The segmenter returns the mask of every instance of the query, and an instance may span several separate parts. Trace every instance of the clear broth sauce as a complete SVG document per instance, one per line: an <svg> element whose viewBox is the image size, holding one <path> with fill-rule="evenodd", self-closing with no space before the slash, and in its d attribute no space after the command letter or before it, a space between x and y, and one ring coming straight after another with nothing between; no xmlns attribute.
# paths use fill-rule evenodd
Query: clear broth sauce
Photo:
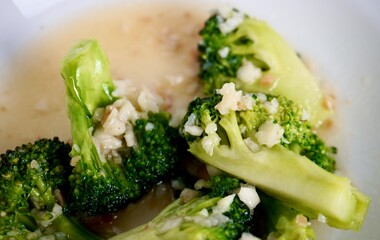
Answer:
<svg viewBox="0 0 380 240"><path fill-rule="evenodd" d="M106 7L99 8L81 16L69 19L65 22L42 28L37 38L10 60L8 69L1 74L4 81L0 82L0 152L11 149L20 144L36 140L37 138L57 136L66 141L70 139L70 132L69 121L66 113L64 84L60 76L60 63L66 52L75 41L89 38L98 40L108 56L113 77L118 80L125 80L131 92L135 88L140 89L146 87L161 94L173 112L186 106L189 100L199 93L197 78L196 48L198 40L198 33L209 12L189 4L172 4L158 4Z"/></svg>

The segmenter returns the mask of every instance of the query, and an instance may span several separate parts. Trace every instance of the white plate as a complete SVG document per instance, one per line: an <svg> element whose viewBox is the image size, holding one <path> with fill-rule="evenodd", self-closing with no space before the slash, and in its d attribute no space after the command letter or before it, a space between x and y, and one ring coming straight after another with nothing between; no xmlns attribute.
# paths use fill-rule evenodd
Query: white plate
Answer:
<svg viewBox="0 0 380 240"><path fill-rule="evenodd" d="M312 61L316 72L335 91L337 99L337 131L332 131L331 141L339 147L338 167L343 173L351 178L354 184L371 197L372 201L366 221L362 229L359 233L340 231L322 231L319 239L376 239L380 234L379 224L380 220L380 151L379 142L380 126L377 118L380 118L380 97L378 93L380 89L380 18L376 11L380 9L380 2L375 0L367 1L352 0L348 1L341 0L335 1L322 0L318 1L282 0L261 1L257 0L245 1L228 1L228 3L259 18L268 21L279 33L283 35L294 48ZM42 27L47 29L53 22L65 20L71 14L82 14L82 10L91 6L94 1L85 1L65 1L32 18L24 18L11 1L1 1L0 6L0 67L4 67L11 55L17 51L32 38L37 36Z"/></svg>

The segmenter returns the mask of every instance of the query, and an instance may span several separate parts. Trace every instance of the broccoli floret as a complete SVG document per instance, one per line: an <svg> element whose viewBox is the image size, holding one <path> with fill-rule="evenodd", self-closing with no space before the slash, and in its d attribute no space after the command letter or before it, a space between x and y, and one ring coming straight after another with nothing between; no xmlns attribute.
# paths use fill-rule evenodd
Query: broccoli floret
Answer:
<svg viewBox="0 0 380 240"><path fill-rule="evenodd" d="M240 188L243 183L244 182L235 177L224 174L222 175L212 176L207 183L207 190L209 191L207 194L212 197L217 196L225 196L229 194L232 194L235 190Z"/></svg>
<svg viewBox="0 0 380 240"><path fill-rule="evenodd" d="M136 119L122 123L121 128L132 128L131 134L136 143L126 147L122 143L119 149L104 155L99 145L94 139L94 134L103 127L96 118L97 109L116 108L112 104L116 103L117 99L112 94L115 87L112 80L107 57L99 45L95 40L84 40L73 46L64 59L62 66L61 74L65 81L66 89L68 114L71 121L73 148L70 154L72 158L73 171L70 177L71 192L68 207L69 211L79 214L95 215L115 212L143 195L153 185L170 176L179 158L179 136L178 131L169 126L170 115L162 112L156 113L149 113ZM112 139L118 138L117 142L125 137L121 135L115 137L111 135Z"/></svg>
<svg viewBox="0 0 380 240"><path fill-rule="evenodd" d="M136 228L111 238L113 240L143 239L145 240L158 239L162 240L177 239L193 239L204 240L208 239L227 240L239 239L243 232L250 232L252 227L252 216L248 207L234 195L229 195L225 198L219 197L211 197L206 195L194 199L186 203L180 198L175 201L168 206L157 216L149 222ZM232 201L227 209L223 211L221 206L223 201Z"/></svg>
<svg viewBox="0 0 380 240"><path fill-rule="evenodd" d="M268 95L261 95L261 99L258 99L256 94L254 96L256 104L252 107L252 111L244 111L240 113L240 117L242 118L243 126L247 128L246 132L243 135L243 137L248 137L257 132L260 126L270 119L272 119L274 123L278 124L283 128L284 132L280 142L281 145L308 158L319 166L330 172L335 172L335 161L334 156L337 152L337 148L328 146L315 132L311 125L306 113L304 109L292 101L283 96Z"/></svg>
<svg viewBox="0 0 380 240"><path fill-rule="evenodd" d="M32 143L22 145L13 150L9 150L0 155L0 239L37 239L42 236L59 236L63 239L97 239L99 238L87 230L75 219L62 213L62 209L57 198L58 193L66 191L68 184L68 175L70 170L69 161L69 152L71 148L68 144L62 142L57 138L52 139L42 139Z"/></svg>
<svg viewBox="0 0 380 240"><path fill-rule="evenodd" d="M204 83L204 88L206 93L212 93L214 89L218 89L228 82L234 82L238 89L250 92L254 91L282 95L305 107L310 113L311 121L314 125L327 118L333 111L324 107L324 102L320 88L313 74L308 70L303 62L281 36L277 33L266 23L257 19L247 16L235 9L228 12L217 12L206 21L204 27L200 32L201 40L198 46L199 53L200 73L200 77Z"/></svg>
<svg viewBox="0 0 380 240"><path fill-rule="evenodd" d="M138 183L139 188L146 192L153 184L160 182L158 181L167 180L173 176L176 167L179 161L179 153L185 144L179 134L178 129L169 126L170 114L165 112L160 112L158 113L149 113L147 119L138 119L133 129L137 140L137 148L132 148L129 157L125 158L123 163L126 169L126 176L129 182L134 182ZM152 127L147 129L147 126L151 126Z"/></svg>
<svg viewBox="0 0 380 240"><path fill-rule="evenodd" d="M188 142L190 152L196 157L204 162L241 179L274 197L280 199L298 211L313 219L323 216L329 225L337 228L358 230L363 223L369 204L369 198L351 185L349 179L330 173L305 157L279 144L284 140L284 128L270 117L254 131L257 127L251 126L257 124L254 117L244 118L242 114L261 117L261 109L257 105L268 105L269 112L274 112L268 116L274 116L277 111L273 111L272 105L262 100L254 101L256 97L264 99L261 94L249 95L235 90L230 84L206 98L197 99L189 104L188 112L181 127L181 131Z"/></svg>

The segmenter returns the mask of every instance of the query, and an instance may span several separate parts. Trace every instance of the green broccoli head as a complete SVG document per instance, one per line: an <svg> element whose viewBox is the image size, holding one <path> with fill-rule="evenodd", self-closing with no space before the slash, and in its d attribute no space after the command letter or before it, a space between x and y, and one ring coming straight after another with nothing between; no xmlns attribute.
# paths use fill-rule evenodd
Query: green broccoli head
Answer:
<svg viewBox="0 0 380 240"><path fill-rule="evenodd" d="M280 108L280 101L272 101L269 96L261 94L251 95L235 89L233 83L227 83L219 90L206 98L193 100L189 105L188 112L181 127L181 132L187 140L190 152L200 160L257 187L272 196L282 200L308 217L313 218L324 217L327 224L338 228L358 230L362 224L369 205L369 198L353 187L347 178L334 175L304 156L284 145L289 144L285 136L285 131L296 131L298 122L281 121L282 112L288 112ZM292 133L294 145L306 140ZM307 129L301 126L299 136L302 137ZM313 148L314 152L320 148ZM282 117L286 120L290 117Z"/></svg>
<svg viewBox="0 0 380 240"><path fill-rule="evenodd" d="M9 187L1 185L4 191L9 191L8 194L1 196L14 196L14 198L7 198L2 201L9 201L8 206L12 206L9 211L14 211L18 208L17 204L20 202L15 199L18 197L25 197L29 196L29 200L35 208L45 210L51 210L56 202L52 191L59 189L67 189L67 179L70 171L69 160L69 152L71 148L68 144L62 142L57 138L53 139L42 139L32 143L22 145L1 155L0 169L3 182L8 181ZM21 205L25 206L25 202L21 201ZM12 188L14 184L15 189Z"/></svg>
<svg viewBox="0 0 380 240"><path fill-rule="evenodd" d="M63 61L61 72L66 84L67 109L71 123L73 144L71 154L71 163L74 167L70 178L70 190L68 210L73 213L79 214L95 215L115 212L140 197L153 185L169 177L178 162L180 140L178 130L169 126L171 115L165 112L145 113L137 113L130 100L113 97L114 84L112 80L107 57L97 42L93 40L85 40L74 45ZM132 111L137 114L124 114L120 117L112 115ZM96 118L98 111L103 111L102 120ZM105 123L109 123L108 128Z"/></svg>
<svg viewBox="0 0 380 240"><path fill-rule="evenodd" d="M238 189L239 189L244 182L237 178L226 174L221 174L223 175L211 176L207 183L207 194L212 197L219 196L226 196L233 193Z"/></svg>
<svg viewBox="0 0 380 240"><path fill-rule="evenodd" d="M282 95L301 105L310 112L311 121L314 125L325 119L331 114L332 110L325 107L323 103L324 102L320 88L315 78L306 67L302 61L281 36L274 31L267 23L248 16L233 8L231 11L220 11L211 16L205 23L204 27L200 32L201 40L198 46L199 53L200 73L200 77L204 83L204 88L206 93L211 93L216 89L220 89L226 82L234 82L238 89L250 92L254 91Z"/></svg>
<svg viewBox="0 0 380 240"><path fill-rule="evenodd" d="M133 182L144 192L160 181L168 180L174 174L174 169L178 166L179 158L179 153L181 150L181 144L185 145L179 134L178 129L171 127L169 124L171 117L169 113L165 112L154 113L150 112L147 118L137 119L133 128L137 143L137 146L131 149L131 153L122 160L126 170L125 173L128 181Z"/></svg>
<svg viewBox="0 0 380 240"><path fill-rule="evenodd" d="M62 207L58 205L57 191L66 192L68 185L68 178L71 168L69 164L70 159L69 154L71 147L57 138L52 139L42 139L32 143L21 145L13 150L9 150L0 155L0 233L1 239L36 239L41 236L58 234L71 238L80 239L97 238L72 219L62 214Z"/></svg>

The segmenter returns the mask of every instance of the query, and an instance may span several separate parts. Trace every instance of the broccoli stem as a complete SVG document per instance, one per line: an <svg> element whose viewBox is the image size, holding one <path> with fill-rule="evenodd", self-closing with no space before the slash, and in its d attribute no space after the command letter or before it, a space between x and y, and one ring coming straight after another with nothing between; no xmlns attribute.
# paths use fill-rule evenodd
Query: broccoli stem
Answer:
<svg viewBox="0 0 380 240"><path fill-rule="evenodd" d="M222 145L215 148L212 156L208 155L204 150L199 142L194 142L190 143L190 152L203 161L239 178L261 189L267 193L287 203L307 216L313 218L325 218L327 224L334 227L345 229L359 230L365 216L370 199L351 186L350 181L346 178L335 175L319 167L308 159L293 152L280 145L254 153L245 145L239 130L235 113L231 111L220 120L220 124L225 130L229 140L230 146Z"/></svg>
<svg viewBox="0 0 380 240"><path fill-rule="evenodd" d="M96 235L87 229L76 219L72 217L62 214L52 222L52 224L55 230L55 232L64 232L68 239L83 240L90 240L88 239L98 240L102 239L102 238Z"/></svg>

